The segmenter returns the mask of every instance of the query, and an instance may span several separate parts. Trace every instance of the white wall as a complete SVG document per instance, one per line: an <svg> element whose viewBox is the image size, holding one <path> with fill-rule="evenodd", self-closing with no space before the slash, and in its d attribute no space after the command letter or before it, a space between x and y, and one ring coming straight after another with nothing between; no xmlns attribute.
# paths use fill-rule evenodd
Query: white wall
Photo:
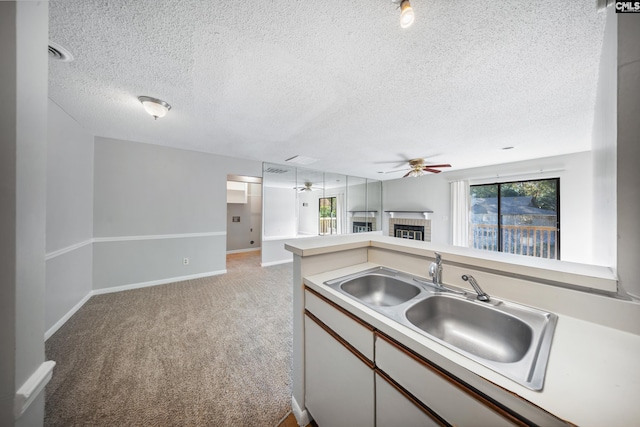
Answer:
<svg viewBox="0 0 640 427"><path fill-rule="evenodd" d="M296 208L296 193L290 188L267 187L263 181L263 236L266 238L288 238L295 237L297 229Z"/></svg>
<svg viewBox="0 0 640 427"><path fill-rule="evenodd" d="M636 298L640 299L640 263L638 259L640 252L640 226L639 221L640 213L640 170L638 163L640 155L640 17L633 14L618 14L618 52L617 155L617 264L620 283L625 290Z"/></svg>
<svg viewBox="0 0 640 427"><path fill-rule="evenodd" d="M298 220L299 220L298 234L302 235L315 236L319 235L319 200L323 195L324 191L304 191L297 194L297 201L299 216Z"/></svg>
<svg viewBox="0 0 640 427"><path fill-rule="evenodd" d="M3 54L0 66L0 176L0 320L0 426L34 426L43 425L44 401L43 393L38 394L34 401L18 419L14 419L14 400L16 393L34 374L44 361L44 335L46 166L48 57L44 48L48 38L48 2L0 2L0 44Z"/></svg>
<svg viewBox="0 0 640 427"><path fill-rule="evenodd" d="M222 273L226 271L226 237L227 215L226 188L227 174L261 176L261 163L198 152L97 137L95 141L94 192L94 227L93 290L126 286L133 287ZM189 265L183 265L183 258L189 258Z"/></svg>
<svg viewBox="0 0 640 427"><path fill-rule="evenodd" d="M594 263L591 234L595 225L592 218L594 197L591 190L593 186L592 158L590 152L574 154L449 172L417 178L406 178L383 182L383 202L384 210L433 210L432 219L432 243L451 244L451 230L450 181L467 179L472 184L481 184L521 180L560 177L561 259L582 263ZM385 215L384 234L389 231ZM542 169L556 172L531 173ZM503 178L495 178L498 174Z"/></svg>
<svg viewBox="0 0 640 427"><path fill-rule="evenodd" d="M616 166L617 112L617 15L611 6L607 12L605 30L604 34L594 115L593 140L592 144L593 158L594 194L598 195L594 204L593 222L598 225L592 228L592 243L594 250L593 258L599 263L612 266L616 266L616 248L617 244L616 231Z"/></svg>
<svg viewBox="0 0 640 427"><path fill-rule="evenodd" d="M262 206L262 185L258 183L246 183L248 187L246 203L227 203L227 252L241 251L261 248ZM240 222L231 222L234 216L240 216Z"/></svg>
<svg viewBox="0 0 640 427"><path fill-rule="evenodd" d="M45 326L49 336L55 329L54 325L72 313L72 309L84 299L88 297L92 289L92 271L93 203L93 136L85 131L57 105L49 99L48 106L47 188L46 260L46 285Z"/></svg>

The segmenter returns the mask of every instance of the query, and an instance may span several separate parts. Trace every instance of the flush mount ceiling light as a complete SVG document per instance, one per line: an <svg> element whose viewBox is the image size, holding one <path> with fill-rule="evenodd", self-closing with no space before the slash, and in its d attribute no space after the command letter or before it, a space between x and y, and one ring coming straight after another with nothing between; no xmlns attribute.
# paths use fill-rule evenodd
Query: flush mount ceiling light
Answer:
<svg viewBox="0 0 640 427"><path fill-rule="evenodd" d="M160 117L164 117L171 108L171 107L167 102L154 98L146 96L137 97L147 112L156 119Z"/></svg>
<svg viewBox="0 0 640 427"><path fill-rule="evenodd" d="M406 28L410 27L413 23L415 19L415 15L409 0L390 0L395 4L400 4L401 15L400 16L400 25L402 28Z"/></svg>

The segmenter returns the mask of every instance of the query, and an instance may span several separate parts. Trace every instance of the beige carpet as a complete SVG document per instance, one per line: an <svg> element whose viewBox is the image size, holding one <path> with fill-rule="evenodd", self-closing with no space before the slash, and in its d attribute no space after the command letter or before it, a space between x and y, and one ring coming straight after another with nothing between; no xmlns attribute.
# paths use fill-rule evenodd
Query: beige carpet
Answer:
<svg viewBox="0 0 640 427"><path fill-rule="evenodd" d="M45 426L275 426L290 410L292 319L291 264L260 268L258 254L231 256L227 265L228 273L224 275L92 297L67 323L46 342L46 357L57 362L53 377L46 389Z"/></svg>

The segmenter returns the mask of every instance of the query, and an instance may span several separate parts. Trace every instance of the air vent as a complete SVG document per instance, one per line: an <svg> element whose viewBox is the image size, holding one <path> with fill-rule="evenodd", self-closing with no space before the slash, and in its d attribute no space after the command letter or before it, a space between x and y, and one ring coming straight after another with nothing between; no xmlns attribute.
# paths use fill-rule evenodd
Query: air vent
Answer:
<svg viewBox="0 0 640 427"><path fill-rule="evenodd" d="M288 170L277 168L270 167L264 170L265 173L279 174L283 174L289 172L289 170Z"/></svg>
<svg viewBox="0 0 640 427"><path fill-rule="evenodd" d="M292 157L285 160L285 162L294 163L305 165L311 164L316 162L319 160L314 158L298 155Z"/></svg>
<svg viewBox="0 0 640 427"><path fill-rule="evenodd" d="M59 60L65 62L69 62L74 60L73 55L66 49L55 42L49 41L48 52L51 59Z"/></svg>
<svg viewBox="0 0 640 427"><path fill-rule="evenodd" d="M597 0L596 3L598 12L600 12L606 10L607 7L611 6L614 2L613 0Z"/></svg>

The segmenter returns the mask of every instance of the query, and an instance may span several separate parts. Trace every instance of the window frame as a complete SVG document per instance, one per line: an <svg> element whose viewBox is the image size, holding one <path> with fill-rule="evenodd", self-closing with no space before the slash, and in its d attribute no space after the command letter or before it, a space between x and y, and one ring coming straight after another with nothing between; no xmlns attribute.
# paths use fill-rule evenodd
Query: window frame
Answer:
<svg viewBox="0 0 640 427"><path fill-rule="evenodd" d="M561 212L560 197L560 177L549 177L547 178L542 178L519 180L506 181L487 183L469 184L469 200L471 201L473 197L472 192L474 187L490 186L493 185L497 186L497 240L496 244L498 249L494 252L509 253L513 252L506 252L502 250L502 229L503 225L502 216L502 205L501 201L502 195L501 186L503 185L545 181L555 181L556 185L556 220L555 224L556 242L556 258L543 258L550 259L561 260L561 221L560 216ZM471 247L475 247L471 241L473 233L469 233L469 242ZM473 228L475 223L469 221L470 228ZM472 206L470 203L469 208L470 216ZM488 249L477 248L480 250L490 250ZM515 254L518 255L529 256L531 255Z"/></svg>

